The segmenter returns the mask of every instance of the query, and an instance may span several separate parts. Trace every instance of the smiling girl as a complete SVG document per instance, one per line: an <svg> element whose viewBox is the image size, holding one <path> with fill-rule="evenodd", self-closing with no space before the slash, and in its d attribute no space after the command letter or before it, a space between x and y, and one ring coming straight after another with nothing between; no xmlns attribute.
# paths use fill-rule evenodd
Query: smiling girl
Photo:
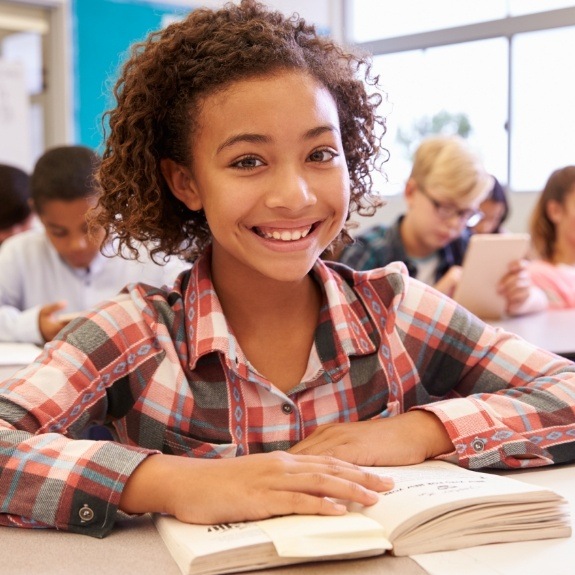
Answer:
<svg viewBox="0 0 575 575"><path fill-rule="evenodd" d="M0 486L1 522L20 525L41 524L102 537L111 530L118 513L166 512L188 522L213 523L255 519L290 513L345 514L339 498L370 506L392 483L358 466L411 464L435 457L449 458L468 468L544 466L575 459L574 365L486 325L447 298L409 276L401 263L362 273L318 257L343 234L350 211L369 212L377 202L371 195L371 172L379 151L383 126L367 60L340 47L297 17L288 18L250 0L216 10L200 9L136 46L119 79L100 176L103 193L92 219L128 249L151 239L155 250L194 258L192 269L180 275L171 292L138 284L71 324L31 367L4 383L0 401L0 465L7 478ZM79 442L73 439L87 421L108 421L115 429L115 441Z"/></svg>

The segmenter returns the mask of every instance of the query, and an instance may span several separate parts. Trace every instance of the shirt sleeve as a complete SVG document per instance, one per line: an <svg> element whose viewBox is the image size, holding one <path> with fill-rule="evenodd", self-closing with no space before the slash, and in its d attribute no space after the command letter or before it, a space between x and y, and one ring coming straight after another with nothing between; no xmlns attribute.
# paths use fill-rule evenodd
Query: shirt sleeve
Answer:
<svg viewBox="0 0 575 575"><path fill-rule="evenodd" d="M52 526L59 529L101 537L111 530L115 521L123 488L134 469L149 455L159 451L108 441L94 441L77 438L88 422L104 423L109 410L107 391L124 377L127 371L137 369L144 362L155 364L155 357L161 353L146 330L146 323L132 311L123 313L118 303L108 302L106 312L76 320L45 348L35 362L0 384L0 524L26 526ZM147 338L149 345L141 345ZM105 317L115 319L106 322Z"/></svg>
<svg viewBox="0 0 575 575"><path fill-rule="evenodd" d="M38 344L42 344L43 340L39 326L39 318L40 306L35 306L23 311L13 306L5 305L0 305L0 341L15 342L22 342Z"/></svg>
<svg viewBox="0 0 575 575"><path fill-rule="evenodd" d="M23 309L22 299L23 288L22 283L26 280L25 271L23 267L22 256L17 253L17 243L7 240L0 249L0 341L23 342L41 344L43 342L38 323L40 306L36 306L28 309Z"/></svg>
<svg viewBox="0 0 575 575"><path fill-rule="evenodd" d="M432 412L441 420L453 442L460 465L472 468L510 468L533 467L575 460L575 364L531 344L512 334L486 324L444 295L410 278L405 278L406 290L396 301L395 332L402 342L393 359L401 369L402 402L404 410L418 408Z"/></svg>

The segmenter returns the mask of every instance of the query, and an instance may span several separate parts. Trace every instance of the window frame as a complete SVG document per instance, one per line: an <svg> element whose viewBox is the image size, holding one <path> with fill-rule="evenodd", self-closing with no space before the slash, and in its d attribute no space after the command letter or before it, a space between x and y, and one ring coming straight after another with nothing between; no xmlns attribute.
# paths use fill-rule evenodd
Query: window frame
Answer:
<svg viewBox="0 0 575 575"><path fill-rule="evenodd" d="M512 82L513 72L513 38L518 34L575 26L575 7L568 7L514 16L459 26L363 42L355 42L351 36L353 15L352 0L343 0L342 10L343 38L348 44L353 44L375 56L386 55L409 51L420 50L494 38L506 38L508 43L508 65L507 128L508 133L507 156L507 174L512 175L511 147L513 124L513 114L512 103L514 96L514 87Z"/></svg>

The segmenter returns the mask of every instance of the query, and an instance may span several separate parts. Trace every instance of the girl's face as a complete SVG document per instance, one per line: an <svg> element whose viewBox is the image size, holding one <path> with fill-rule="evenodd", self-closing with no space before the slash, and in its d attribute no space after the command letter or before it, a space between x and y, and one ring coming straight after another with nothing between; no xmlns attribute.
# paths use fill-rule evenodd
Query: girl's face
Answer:
<svg viewBox="0 0 575 575"><path fill-rule="evenodd" d="M204 210L213 238L213 275L239 278L237 274L254 274L278 281L298 281L305 277L318 257L339 233L346 218L350 196L349 177L342 145L337 107L329 91L308 75L290 71L267 77L238 81L222 92L208 96L202 103L199 129L192 146L193 165L188 169L165 160L161 167L176 196L192 210Z"/></svg>
<svg viewBox="0 0 575 575"><path fill-rule="evenodd" d="M554 201L550 201L547 206L548 214L555 226L557 245L558 248L563 250L568 249L571 251L575 249L575 184L565 196L562 203Z"/></svg>
<svg viewBox="0 0 575 575"><path fill-rule="evenodd" d="M490 199L482 202L480 208L484 215L477 225L472 228L474 233L494 233L499 227L505 211L505 207L503 203Z"/></svg>

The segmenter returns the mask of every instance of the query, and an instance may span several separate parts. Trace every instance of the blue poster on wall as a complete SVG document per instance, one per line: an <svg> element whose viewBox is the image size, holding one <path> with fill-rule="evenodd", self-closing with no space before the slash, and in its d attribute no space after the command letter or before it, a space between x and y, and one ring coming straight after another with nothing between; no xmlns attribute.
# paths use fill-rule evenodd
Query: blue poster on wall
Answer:
<svg viewBox="0 0 575 575"><path fill-rule="evenodd" d="M175 18L180 18L192 9L167 3L153 2L142 0L72 0L73 34L75 113L76 142L102 151L103 135L102 120L104 112L114 104L113 89L121 66L127 57L132 43L144 40L149 32L159 29Z"/></svg>

